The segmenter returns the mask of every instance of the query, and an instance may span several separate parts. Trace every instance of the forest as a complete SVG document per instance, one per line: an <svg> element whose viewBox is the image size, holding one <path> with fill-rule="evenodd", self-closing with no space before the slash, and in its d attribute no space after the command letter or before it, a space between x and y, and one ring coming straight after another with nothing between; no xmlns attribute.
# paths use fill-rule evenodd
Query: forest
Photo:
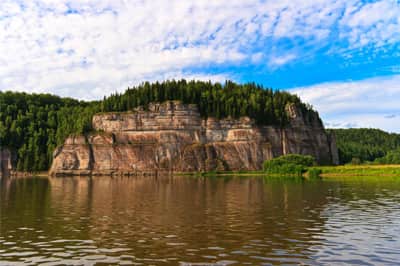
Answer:
<svg viewBox="0 0 400 266"><path fill-rule="evenodd" d="M380 164L400 164L400 134L388 133L378 129L370 129L362 128L360 129L332 129L328 131L333 131L336 136L338 149L339 153L340 163L345 164L350 163L355 164L368 163L368 162Z"/></svg>
<svg viewBox="0 0 400 266"><path fill-rule="evenodd" d="M314 119L319 117L310 105L301 102L297 96L286 92L263 87L254 83L238 84L227 80L224 84L201 81L172 80L152 83L146 82L128 89L122 93L115 93L98 101L85 102L69 98L63 98L48 94L32 94L13 92L0 92L0 147L7 147L16 152L17 158L17 171L38 171L47 170L50 166L54 149L63 143L66 137L72 134L82 134L92 131L91 122L93 115L100 112L119 112L132 110L139 106L147 107L150 102L163 102L169 100L179 100L185 103L193 103L198 105L200 113L203 118L212 117L222 118L248 116L254 119L259 125L274 125L283 127L287 124L288 118L285 110L287 103L292 103L299 107L309 124Z"/></svg>

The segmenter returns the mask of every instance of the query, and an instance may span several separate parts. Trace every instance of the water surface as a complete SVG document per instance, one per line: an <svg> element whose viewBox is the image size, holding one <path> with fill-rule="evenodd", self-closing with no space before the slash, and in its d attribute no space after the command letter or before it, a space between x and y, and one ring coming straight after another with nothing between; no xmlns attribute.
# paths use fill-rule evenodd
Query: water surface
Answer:
<svg viewBox="0 0 400 266"><path fill-rule="evenodd" d="M400 178L354 178L314 181L268 179L259 177L247 178L148 177L142 178L77 178L39 178L5 179L1 181L0 196L0 265L108 265L112 264L133 265L258 265L292 264L321 265L397 265L400 259Z"/></svg>

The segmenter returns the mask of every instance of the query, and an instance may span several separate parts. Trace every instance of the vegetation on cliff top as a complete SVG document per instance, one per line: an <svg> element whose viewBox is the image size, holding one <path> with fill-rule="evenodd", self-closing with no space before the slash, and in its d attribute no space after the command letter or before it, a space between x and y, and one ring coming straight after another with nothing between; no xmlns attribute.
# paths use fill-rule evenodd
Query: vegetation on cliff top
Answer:
<svg viewBox="0 0 400 266"><path fill-rule="evenodd" d="M312 123L314 118L320 120L317 114L310 105L302 103L298 96L291 94L287 92L268 89L254 83L240 85L228 80L225 84L206 82L181 80L179 81L168 81L161 83L157 82L152 84L147 82L137 87L130 88L121 94L114 94L109 97L105 97L102 102L102 111L106 112L115 111L127 111L139 106L147 107L150 102L163 102L169 100L179 100L186 104L197 104L202 117L214 117L218 118L231 117L237 118L243 116L248 116L254 119L258 124L269 125L285 125L288 121L286 110L286 106L289 102L295 104L302 112L306 122Z"/></svg>
<svg viewBox="0 0 400 266"><path fill-rule="evenodd" d="M319 119L318 114L309 105L303 104L297 96L285 92L267 89L253 83L241 85L228 81L224 84L198 81L173 80L160 83L144 83L139 86L130 88L121 94L117 93L98 101L87 102L45 94L31 94L12 92L0 92L0 146L8 147L17 152L17 169L21 171L36 171L47 170L51 164L52 154L56 146L62 144L68 135L85 133L91 131L91 121L94 114L100 112L127 111L139 106L146 106L152 102L163 102L169 100L179 100L185 103L192 103L197 104L202 117L214 117L218 118L248 116L254 119L258 124L284 126L288 120L285 110L287 104L291 103L296 105L302 112L306 122L312 123L314 119Z"/></svg>

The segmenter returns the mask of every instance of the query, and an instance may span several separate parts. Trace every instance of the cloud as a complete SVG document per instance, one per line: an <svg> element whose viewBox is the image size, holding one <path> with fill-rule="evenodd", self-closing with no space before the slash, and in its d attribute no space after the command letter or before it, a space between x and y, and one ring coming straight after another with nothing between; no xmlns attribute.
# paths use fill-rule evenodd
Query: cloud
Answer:
<svg viewBox="0 0 400 266"><path fill-rule="evenodd" d="M327 128L359 128L360 126L356 123L343 123L337 122L339 123L334 122L330 123L332 122L325 122L324 125Z"/></svg>
<svg viewBox="0 0 400 266"><path fill-rule="evenodd" d="M312 104L320 113L327 127L350 127L348 126L381 128L390 131L400 132L400 117L394 114L400 113L400 107L399 103L400 95L400 75L395 75L386 77L374 78L358 81L326 83L311 86L292 89L291 92L296 93L303 100Z"/></svg>
<svg viewBox="0 0 400 266"><path fill-rule="evenodd" d="M350 9L346 9L343 18L339 21L344 30L343 37L349 38L350 45L356 48L366 45L372 45L379 47L389 44L394 44L399 41L400 33L399 21L400 7L399 2L395 0L390 0L386 1L373 1L361 6L361 4L354 6Z"/></svg>
<svg viewBox="0 0 400 266"><path fill-rule="evenodd" d="M164 0L143 1L105 0L1 0L0 8L0 91L8 89L41 92L48 92L82 98L100 98L104 95L144 80L153 80L165 77L176 77L196 76L207 79L241 78L228 70L230 66L258 65L272 71L294 62L306 61L328 46L330 53L359 53L359 49L381 49L398 44L400 40L400 6L398 1L386 0L367 2L351 0L284 0L280 1L266 0L198 1ZM212 72L203 70L218 67L222 70Z"/></svg>
<svg viewBox="0 0 400 266"><path fill-rule="evenodd" d="M291 61L293 61L296 57L296 55L294 54L288 54L280 56L275 56L271 57L269 61L269 65L272 67L278 67L286 64Z"/></svg>

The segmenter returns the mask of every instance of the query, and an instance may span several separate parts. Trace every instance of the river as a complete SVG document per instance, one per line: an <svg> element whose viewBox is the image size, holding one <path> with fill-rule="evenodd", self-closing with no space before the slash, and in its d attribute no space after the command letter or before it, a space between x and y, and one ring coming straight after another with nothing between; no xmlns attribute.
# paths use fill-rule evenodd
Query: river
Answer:
<svg viewBox="0 0 400 266"><path fill-rule="evenodd" d="M134 177L114 178L100 177L91 179L86 177L64 178L26 178L1 180L0 197L0 265L229 265L273 265L277 264L334 265L397 265L400 260L400 178L342 178L310 181L255 177L195 177L172 176L168 177Z"/></svg>

